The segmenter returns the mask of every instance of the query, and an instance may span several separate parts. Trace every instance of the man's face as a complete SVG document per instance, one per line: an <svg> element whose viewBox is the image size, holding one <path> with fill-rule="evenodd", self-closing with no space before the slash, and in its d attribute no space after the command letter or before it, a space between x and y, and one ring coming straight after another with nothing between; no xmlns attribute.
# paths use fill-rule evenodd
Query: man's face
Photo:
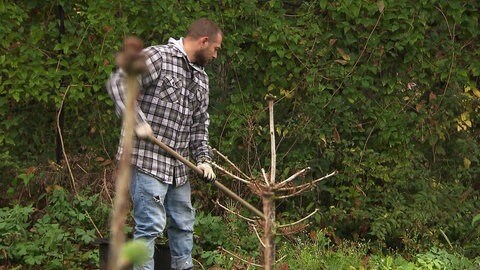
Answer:
<svg viewBox="0 0 480 270"><path fill-rule="evenodd" d="M210 62L217 57L217 53L220 48L221 50L221 45L223 37L219 32L215 40L212 40L207 37L205 37L201 38L200 43L200 48L199 50L195 52L195 59L196 59L195 63L203 67L207 65Z"/></svg>

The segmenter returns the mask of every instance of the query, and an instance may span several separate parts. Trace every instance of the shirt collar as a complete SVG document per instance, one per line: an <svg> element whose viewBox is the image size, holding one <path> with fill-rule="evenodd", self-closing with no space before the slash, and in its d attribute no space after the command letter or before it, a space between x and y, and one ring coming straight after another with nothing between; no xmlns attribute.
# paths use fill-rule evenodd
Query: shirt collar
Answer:
<svg viewBox="0 0 480 270"><path fill-rule="evenodd" d="M189 65L191 66L198 71L203 71L205 70L201 67L191 62L186 52L183 44L184 39L182 36L181 38L177 40L173 38L169 38L168 43L170 45L177 49L178 53L177 56L181 57L185 57L188 61Z"/></svg>

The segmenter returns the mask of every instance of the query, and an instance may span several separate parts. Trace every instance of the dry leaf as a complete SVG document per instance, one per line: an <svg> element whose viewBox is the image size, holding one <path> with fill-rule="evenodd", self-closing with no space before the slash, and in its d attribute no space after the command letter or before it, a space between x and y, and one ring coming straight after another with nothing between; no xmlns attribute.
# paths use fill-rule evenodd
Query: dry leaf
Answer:
<svg viewBox="0 0 480 270"><path fill-rule="evenodd" d="M383 13L385 5L384 7L384 4L382 0L378 1L377 2L377 6L380 13Z"/></svg>
<svg viewBox="0 0 480 270"><path fill-rule="evenodd" d="M337 48L337 50L340 54L343 59L347 61L351 60L350 59L350 56L346 53L345 52L343 49L339 48Z"/></svg>
<svg viewBox="0 0 480 270"><path fill-rule="evenodd" d="M329 45L332 46L336 43L337 39L330 39L329 41Z"/></svg>
<svg viewBox="0 0 480 270"><path fill-rule="evenodd" d="M464 157L463 161L464 165L465 168L468 169L470 168L471 162L469 159Z"/></svg>
<svg viewBox="0 0 480 270"><path fill-rule="evenodd" d="M337 142L339 142L341 140L340 135L337 129L335 128L337 127L334 127L333 132L334 141Z"/></svg>

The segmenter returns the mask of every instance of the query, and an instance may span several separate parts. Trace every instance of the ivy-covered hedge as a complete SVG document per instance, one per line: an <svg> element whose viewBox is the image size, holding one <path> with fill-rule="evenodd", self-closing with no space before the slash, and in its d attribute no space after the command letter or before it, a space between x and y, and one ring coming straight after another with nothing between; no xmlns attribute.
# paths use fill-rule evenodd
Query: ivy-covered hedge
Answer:
<svg viewBox="0 0 480 270"><path fill-rule="evenodd" d="M209 17L220 24L225 34L223 49L218 60L207 68L211 78L211 145L254 174L269 164L268 122L263 97L270 92L278 97L276 108L279 177L285 177L306 166L313 167L312 179L337 169L341 173L333 179L321 183L316 190L301 199L280 205L278 212L287 217L301 214L296 209L320 208L322 213L315 218L314 226L329 228L332 238L367 239L380 242L380 248L420 249L431 244L446 245L448 241L463 248L467 255L478 255L479 230L470 221L479 212L480 142L480 71L479 22L480 5L478 1L433 1L429 0L339 1L229 1L109 1L10 1L0 4L2 38L0 44L0 186L14 195L19 181L28 182L29 175L55 159L58 109L63 105L65 122L63 138L67 155L108 158L114 155L120 125L103 85L114 66L114 55L126 34L137 34L149 44L165 43L170 36L182 36L189 23L199 17ZM60 6L64 15L64 32L60 27L61 17Z"/></svg>

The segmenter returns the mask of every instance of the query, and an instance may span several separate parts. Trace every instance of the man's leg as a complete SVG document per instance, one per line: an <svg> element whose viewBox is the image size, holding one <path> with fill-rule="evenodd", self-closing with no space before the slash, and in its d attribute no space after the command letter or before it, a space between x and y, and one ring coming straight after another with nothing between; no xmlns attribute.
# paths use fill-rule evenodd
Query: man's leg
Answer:
<svg viewBox="0 0 480 270"><path fill-rule="evenodd" d="M190 183L188 182L181 186L170 186L165 200L165 204L169 218L168 234L170 251L171 251L171 267L174 269L189 269L193 267L192 259L191 255L193 247L193 229L195 217L195 210L191 204L191 194Z"/></svg>
<svg viewBox="0 0 480 270"><path fill-rule="evenodd" d="M166 222L166 213L164 205L164 201L169 185L161 182L152 177L142 173L135 169L133 169L133 174L131 186L131 193L133 205L133 212L135 223L134 239L143 239L147 242L149 253L149 261L142 265L134 267L135 270L154 270L154 262L153 258L155 245L155 240L159 235L161 238Z"/></svg>

